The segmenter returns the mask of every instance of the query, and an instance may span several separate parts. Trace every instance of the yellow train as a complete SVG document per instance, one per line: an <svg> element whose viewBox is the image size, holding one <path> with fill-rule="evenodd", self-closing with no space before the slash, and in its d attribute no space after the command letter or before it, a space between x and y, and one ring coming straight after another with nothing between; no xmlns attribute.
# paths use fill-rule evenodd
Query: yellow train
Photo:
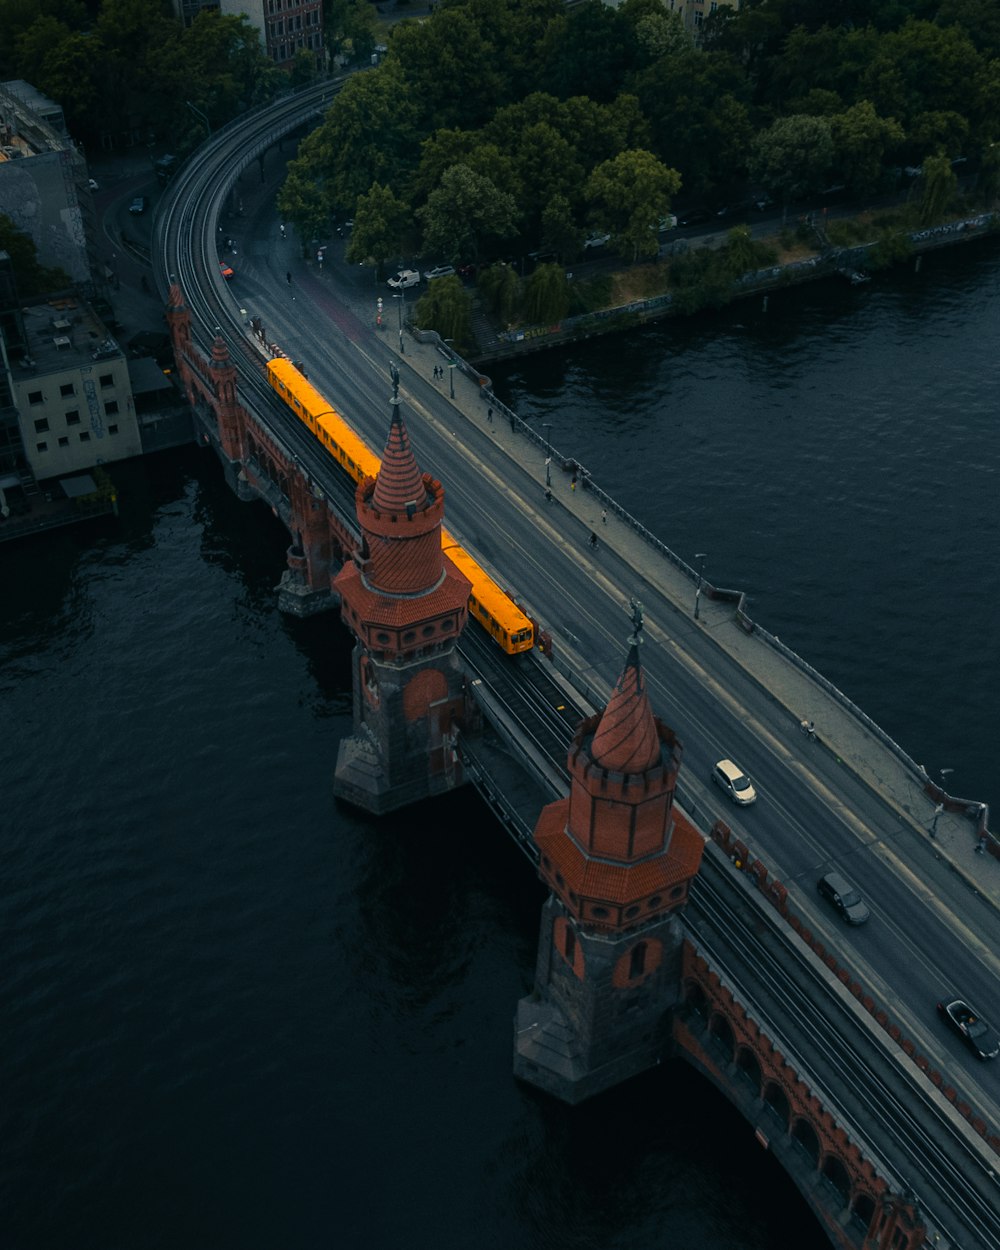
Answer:
<svg viewBox="0 0 1000 1250"><path fill-rule="evenodd" d="M278 396L312 432L336 461L356 483L366 476L375 477L380 466L380 460L319 392L289 360L275 357L267 363L268 383ZM511 655L532 649L534 642L533 623L460 544L442 526L442 548L472 585L468 606L471 614L503 650Z"/></svg>

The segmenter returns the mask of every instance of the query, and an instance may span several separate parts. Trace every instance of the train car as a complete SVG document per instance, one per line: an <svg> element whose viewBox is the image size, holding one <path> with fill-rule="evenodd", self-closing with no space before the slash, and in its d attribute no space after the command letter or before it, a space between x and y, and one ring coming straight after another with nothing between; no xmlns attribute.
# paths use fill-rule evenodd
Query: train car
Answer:
<svg viewBox="0 0 1000 1250"><path fill-rule="evenodd" d="M276 357L268 362L267 373L269 383L282 400L311 431L355 482L377 473L380 461L323 396L289 360Z"/></svg>
<svg viewBox="0 0 1000 1250"><path fill-rule="evenodd" d="M469 580L472 585L469 601L469 611L500 647L510 655L530 650L533 645L533 623L511 599L489 576L466 550L454 540L446 530L442 529L442 548L456 566Z"/></svg>
<svg viewBox="0 0 1000 1250"><path fill-rule="evenodd" d="M381 461L292 363L285 358L273 358L267 364L268 383L281 399L310 430L354 481L377 474ZM513 654L531 650L534 640L533 623L462 546L442 527L442 548L473 585L469 600L470 613L506 653Z"/></svg>

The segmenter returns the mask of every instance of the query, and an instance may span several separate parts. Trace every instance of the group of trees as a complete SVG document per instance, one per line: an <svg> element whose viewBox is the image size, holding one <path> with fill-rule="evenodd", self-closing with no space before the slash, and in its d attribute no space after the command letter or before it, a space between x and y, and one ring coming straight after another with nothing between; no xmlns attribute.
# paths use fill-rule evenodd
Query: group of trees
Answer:
<svg viewBox="0 0 1000 1250"><path fill-rule="evenodd" d="M290 73L276 68L264 53L259 34L245 16L222 15L218 10L204 9L186 30L174 15L169 0L0 0L0 80L23 78L62 105L72 136L89 145L139 134L167 141L180 154L205 138L204 117L213 129L317 73L314 53L301 49ZM377 19L368 0L327 0L324 33L327 50L369 55L377 40Z"/></svg>
<svg viewBox="0 0 1000 1250"><path fill-rule="evenodd" d="M383 65L350 81L292 163L278 204L308 239L322 231L331 217L355 219L349 258L382 262L423 255L468 262L538 248L571 263L590 230L609 231L622 254L639 259L656 249L655 223L680 190L688 200L718 206L759 187L785 203L836 182L860 197L894 186L904 165L922 165L929 156L978 158L1000 138L1000 7L992 0L744 0L738 10L721 6L703 23L697 43L662 0L626 0L615 10L595 0L569 8L560 0L439 0L430 19L395 26Z"/></svg>

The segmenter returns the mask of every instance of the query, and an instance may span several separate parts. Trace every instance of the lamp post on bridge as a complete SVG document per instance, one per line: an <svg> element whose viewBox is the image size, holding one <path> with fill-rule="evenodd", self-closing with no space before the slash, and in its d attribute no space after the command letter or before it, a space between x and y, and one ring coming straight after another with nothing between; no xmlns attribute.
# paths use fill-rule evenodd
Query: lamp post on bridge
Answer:
<svg viewBox="0 0 1000 1250"><path fill-rule="evenodd" d="M394 294L394 298L400 302L397 304L398 318L398 330L400 351L401 355L405 355L405 350L403 333L403 329L405 298L405 292L401 287L400 290Z"/></svg>
<svg viewBox="0 0 1000 1250"><path fill-rule="evenodd" d="M700 600L704 576L704 563L707 558L707 553L695 553L695 559L698 563L698 576L695 596L694 619L698 621L700 613Z"/></svg>
<svg viewBox="0 0 1000 1250"><path fill-rule="evenodd" d="M930 828L930 835L932 839L936 836L937 826L940 815L945 811L944 802L939 802L934 811ZM939 769L939 773L941 781L941 798L945 798L946 792L945 787L946 779L955 769L947 767Z"/></svg>
<svg viewBox="0 0 1000 1250"><path fill-rule="evenodd" d="M545 455L545 484L547 488L551 486L551 474L550 470L551 462L551 439L550 437L551 423L543 423L542 427L545 432L545 440L546 444Z"/></svg>

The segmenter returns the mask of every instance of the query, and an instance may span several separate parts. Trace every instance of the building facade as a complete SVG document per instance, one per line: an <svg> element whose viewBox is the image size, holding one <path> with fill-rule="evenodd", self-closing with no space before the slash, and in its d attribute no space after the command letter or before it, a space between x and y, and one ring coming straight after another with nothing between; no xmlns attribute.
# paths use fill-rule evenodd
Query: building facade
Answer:
<svg viewBox="0 0 1000 1250"><path fill-rule="evenodd" d="M10 218L18 230L32 237L40 265L63 270L70 281L92 297L100 272L97 244L97 225L86 162L66 133L62 109L24 81L0 83L0 212Z"/></svg>
<svg viewBox="0 0 1000 1250"><path fill-rule="evenodd" d="M322 0L221 0L220 9L222 13L246 17L259 32L263 48L274 64L281 68L290 68L298 52L304 48L314 55L318 67L322 67L323 54Z"/></svg>
<svg viewBox="0 0 1000 1250"><path fill-rule="evenodd" d="M56 478L141 454L142 446L125 354L89 307L76 298L68 297L22 309L24 336L22 354L6 350L7 385L19 419L20 439L27 468L36 481Z"/></svg>

